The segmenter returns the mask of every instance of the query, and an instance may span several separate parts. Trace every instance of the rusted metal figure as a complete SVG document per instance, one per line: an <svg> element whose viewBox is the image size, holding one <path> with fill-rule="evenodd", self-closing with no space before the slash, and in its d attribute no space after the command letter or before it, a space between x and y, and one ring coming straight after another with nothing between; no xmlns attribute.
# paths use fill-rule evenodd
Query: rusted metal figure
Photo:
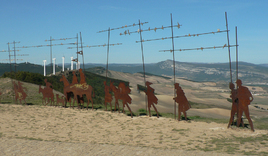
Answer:
<svg viewBox="0 0 268 156"><path fill-rule="evenodd" d="M231 89L231 93L230 97L232 100L232 105L231 114L228 126L227 128L231 127L230 126L234 121L234 116L236 112L237 114L237 120L238 118L238 105L237 90L233 88L235 88L235 86L231 81L229 84L229 88ZM244 128L244 124L242 119L241 118L241 122Z"/></svg>
<svg viewBox="0 0 268 156"><path fill-rule="evenodd" d="M86 81L84 73L83 73L81 68L79 69L80 77L80 84L82 84L86 83Z"/></svg>
<svg viewBox="0 0 268 156"><path fill-rule="evenodd" d="M73 79L71 85L78 84L78 80L76 74L75 70L74 72L73 70Z"/></svg>
<svg viewBox="0 0 268 156"><path fill-rule="evenodd" d="M73 103L73 107L74 109L74 104L75 100L79 101L81 97L85 94L87 98L88 102L87 104L87 108L88 110L89 101L89 99L92 104L92 110L93 108L93 101L91 95L93 91L93 98L95 95L94 91L92 87L92 86L86 84L86 83L81 84L75 83L77 84L70 84L64 75L61 76L63 77L59 80L62 81L64 84L64 94L68 102L69 101L71 100L67 98L70 96L66 94L68 94L72 92L74 95ZM73 81L74 83L76 78L77 79L74 72L74 76ZM78 104L78 108L80 107Z"/></svg>
<svg viewBox="0 0 268 156"><path fill-rule="evenodd" d="M147 88L145 92L147 96L148 104L149 115L151 118L151 114L150 109L152 105L157 114L158 119L159 117L159 115L157 110L154 104L157 104L158 102L158 100L154 93L154 89L150 86L152 83L148 81L147 80L145 84Z"/></svg>
<svg viewBox="0 0 268 156"><path fill-rule="evenodd" d="M186 122L187 120L187 116L186 111L190 109L191 107L191 106L185 95L184 91L182 89L179 85L179 83L175 83L174 85L175 87L177 96L172 100L176 100L174 101L178 103L178 121L180 121L181 117L181 112L183 112Z"/></svg>
<svg viewBox="0 0 268 156"><path fill-rule="evenodd" d="M27 95L24 90L28 91L27 90L25 87L22 87L23 83L19 81L18 80L18 84L14 81L12 81L14 89L15 95L15 100L17 101L19 98L20 104L22 104L21 101L24 100L25 104L26 104L25 98L26 100Z"/></svg>
<svg viewBox="0 0 268 156"><path fill-rule="evenodd" d="M242 81L239 79L236 81L238 89L237 90L237 97L239 102L238 105L238 113L237 126L239 126L241 121L241 118L244 111L246 118L247 118L249 123L251 127L251 129L254 133L254 130L253 123L250 117L248 106L253 100L253 97L251 93L247 87L243 86L242 85Z"/></svg>
<svg viewBox="0 0 268 156"><path fill-rule="evenodd" d="M127 106L129 111L130 111L131 115L131 118L133 118L133 115L131 110L128 104L131 104L132 100L132 99L129 95L129 94L131 91L131 90L128 85L127 87L124 82L120 82L118 87L120 94L121 100L122 98L123 108L123 113L125 112L124 109L125 106Z"/></svg>
<svg viewBox="0 0 268 156"><path fill-rule="evenodd" d="M110 88L114 93L115 102L115 106L114 110L115 112L118 105L118 112L120 112L120 110L118 100L122 98L120 98L121 93L120 95L120 91L116 86L115 87L113 83L115 82L110 82Z"/></svg>
<svg viewBox="0 0 268 156"><path fill-rule="evenodd" d="M104 81L104 87L105 95L105 99L104 103L106 107L106 112L107 110L107 103L110 103L110 108L112 112L112 106L111 102L113 98L112 97L112 96L109 91L110 91L110 89L108 85L106 85L106 81Z"/></svg>
<svg viewBox="0 0 268 156"><path fill-rule="evenodd" d="M54 105L54 95L52 87L51 89L52 85L52 84L47 81L47 79L43 80L45 81L46 85L43 90L41 87L41 85L39 85L39 95L41 91L42 95L43 93L42 103L43 105L43 100L45 101L45 105L47 105L48 102L49 104L49 98L50 100L50 106ZM47 98L47 103L46 101Z"/></svg>
<svg viewBox="0 0 268 156"><path fill-rule="evenodd" d="M63 95L61 99L59 96L59 94L56 94L56 105L60 105L58 104L62 103L62 107L63 107L67 106L65 104L65 100Z"/></svg>

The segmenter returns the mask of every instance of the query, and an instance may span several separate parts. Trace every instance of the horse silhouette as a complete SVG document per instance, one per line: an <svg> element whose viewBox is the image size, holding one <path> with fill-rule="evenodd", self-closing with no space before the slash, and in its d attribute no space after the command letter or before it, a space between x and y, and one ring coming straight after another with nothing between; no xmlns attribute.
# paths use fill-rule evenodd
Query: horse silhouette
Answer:
<svg viewBox="0 0 268 156"><path fill-rule="evenodd" d="M45 103L46 106L49 101L50 98L51 101L50 106L52 106L52 102L54 106L54 97L53 90L49 88L43 88L45 89L41 88L41 85L39 85L39 94L42 93L43 94L42 103L43 105L43 101L44 99ZM46 101L47 98L47 103Z"/></svg>
<svg viewBox="0 0 268 156"><path fill-rule="evenodd" d="M27 90L25 87L22 87L23 83L22 84L19 80L17 85L15 81L12 81L14 89L15 95L15 100L17 101L19 98L20 104L22 104L21 102L23 99L26 105L26 103L25 98L26 100L27 95L24 90L28 91Z"/></svg>
<svg viewBox="0 0 268 156"><path fill-rule="evenodd" d="M62 107L65 107L65 100L63 95L62 98L59 98L59 94L56 94L56 105L59 105L57 104L62 103Z"/></svg>
<svg viewBox="0 0 268 156"><path fill-rule="evenodd" d="M69 93L73 93L74 94L73 105L73 109L74 107L75 100L76 100L78 104L78 100L80 100L80 96L81 97L85 94L87 98L88 103L87 104L87 108L88 110L89 101L89 99L92 104L92 110L93 108L93 101L91 96L93 91L93 98L95 95L94 91L92 87L92 86L85 84L87 83L81 84L72 84L70 85L68 81L64 75L61 76L63 77L59 80L64 83L64 93L65 97L69 103L71 101L70 99L70 95L66 95ZM79 104L78 107L79 108L80 108Z"/></svg>

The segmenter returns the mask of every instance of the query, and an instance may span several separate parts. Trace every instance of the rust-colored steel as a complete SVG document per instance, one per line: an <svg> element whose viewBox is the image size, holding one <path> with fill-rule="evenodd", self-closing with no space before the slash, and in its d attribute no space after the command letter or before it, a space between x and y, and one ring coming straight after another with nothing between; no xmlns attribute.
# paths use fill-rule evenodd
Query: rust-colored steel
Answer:
<svg viewBox="0 0 268 156"><path fill-rule="evenodd" d="M65 100L63 95L61 99L59 96L59 94L56 94L56 105L60 105L58 104L62 103L62 107L65 107Z"/></svg>
<svg viewBox="0 0 268 156"><path fill-rule="evenodd" d="M146 81L146 86L147 88L145 92L147 96L148 104L149 115L151 118L151 114L150 109L152 105L157 114L158 119L159 117L159 115L157 110L154 104L157 104L158 103L158 99L155 95L154 93L154 89L150 86L152 83L148 81Z"/></svg>
<svg viewBox="0 0 268 156"><path fill-rule="evenodd" d="M234 116L236 112L237 114L237 120L238 118L238 102L237 93L237 89L235 89L235 85L231 82L229 84L229 88L231 89L231 93L230 97L232 100L232 105L231 114L228 126L227 128L231 127L230 126L234 121ZM244 126L244 124L242 119L241 117L241 121L243 128Z"/></svg>
<svg viewBox="0 0 268 156"><path fill-rule="evenodd" d="M191 106L185 95L184 91L182 89L179 85L179 83L175 83L174 86L176 91L176 95L178 95L174 98L172 99L176 100L174 101L178 103L178 121L180 121L181 117L181 112L183 112L186 122L187 120L187 116L186 111L190 109L191 107Z"/></svg>
<svg viewBox="0 0 268 156"><path fill-rule="evenodd" d="M238 106L238 113L237 126L239 126L241 121L241 118L244 111L246 118L247 118L249 123L251 127L251 129L254 133L254 130L253 123L250 117L248 105L253 101L253 97L251 93L247 87L243 86L242 85L242 81L239 79L236 81L238 89L237 90Z"/></svg>
<svg viewBox="0 0 268 156"><path fill-rule="evenodd" d="M64 93L65 97L69 103L70 101L71 103L70 94L71 93L75 94L74 95L73 104L73 109L74 107L74 103L76 99L77 103L81 102L79 101L84 101L80 99L84 96L82 95L86 95L88 103L87 104L87 108L88 110L89 101L89 99L92 104L92 109L94 109L93 106L93 101L91 96L93 91L93 98L95 95L94 91L92 87L92 86L86 84L88 83L82 83L81 85L81 82L85 82L85 78L83 73L81 68L81 70L79 70L80 74L80 76L82 75L80 83L78 83L77 78L75 72L73 72L73 80L71 85L63 74L62 76L63 77L59 80L64 83ZM79 108L80 108L79 104L78 107Z"/></svg>
<svg viewBox="0 0 268 156"><path fill-rule="evenodd" d="M49 98L50 100L50 106L52 106L52 102L54 106L54 96L53 92L52 85L51 83L46 80L48 79L43 80L45 81L46 85L43 90L43 87L42 89L40 84L39 86L39 94L41 93L43 94L42 103L43 105L43 100L45 101L45 105L47 105L49 102ZM47 103L46 101L47 98Z"/></svg>
<svg viewBox="0 0 268 156"><path fill-rule="evenodd" d="M104 81L104 87L105 95L105 99L104 103L106 107L106 112L107 110L107 103L110 103L110 108L112 112L112 106L111 102L113 98L112 97L112 96L109 91L110 91L110 88L107 84L106 86L106 81Z"/></svg>
<svg viewBox="0 0 268 156"><path fill-rule="evenodd" d="M133 118L133 115L131 110L128 104L131 104L132 100L132 99L129 95L129 94L131 91L131 90L128 85L127 87L124 82L120 82L118 87L120 94L123 104L123 113L125 112L124 109L125 106L127 106L129 111L130 111L131 115L131 118Z"/></svg>
<svg viewBox="0 0 268 156"><path fill-rule="evenodd" d="M21 101L24 100L25 104L26 104L25 98L26 100L27 95L24 90L28 91L27 90L25 87L22 87L23 83L19 81L18 80L18 84L14 81L12 81L14 89L15 95L15 100L17 101L19 98L20 104L22 104Z"/></svg>
<svg viewBox="0 0 268 156"><path fill-rule="evenodd" d="M110 91L111 89L114 93L115 102L115 106L114 111L116 111L118 105L118 112L120 112L120 108L119 105L118 100L121 99L120 94L121 96L120 91L115 85L114 87L114 84L112 83L115 83L110 81Z"/></svg>

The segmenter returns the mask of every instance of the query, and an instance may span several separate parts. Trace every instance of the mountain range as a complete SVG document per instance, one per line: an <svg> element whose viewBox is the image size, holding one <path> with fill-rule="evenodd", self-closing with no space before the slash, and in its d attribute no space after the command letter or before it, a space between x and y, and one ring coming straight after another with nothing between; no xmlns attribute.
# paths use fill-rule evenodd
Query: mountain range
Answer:
<svg viewBox="0 0 268 156"><path fill-rule="evenodd" d="M229 63L197 63L179 62L175 62L175 69L176 77L178 77L193 81L201 82L208 81L216 82L221 81L230 81L230 67ZM259 85L268 85L268 68L267 64L263 64L259 65L254 64L245 62L238 62L238 78L243 81L243 83ZM147 74L151 74L163 76L167 76L172 77L174 72L173 69L173 60L167 60L156 63L145 64L145 71ZM108 69L110 70L130 73L134 73L143 72L143 64L109 64ZM17 71L26 71L43 74L43 66L29 63L22 63L17 65ZM106 64L97 64L89 63L84 65L87 70L91 67L90 71L98 74L100 72L105 72ZM10 64L0 64L0 75L7 71L10 71ZM232 75L232 80L235 81L236 79L236 62L231 63ZM56 67L56 71L60 71L61 69L60 64ZM48 66L46 69L48 74L52 69ZM66 71L70 64L65 63ZM81 69L83 66L81 64ZM14 64L13 69L14 71Z"/></svg>

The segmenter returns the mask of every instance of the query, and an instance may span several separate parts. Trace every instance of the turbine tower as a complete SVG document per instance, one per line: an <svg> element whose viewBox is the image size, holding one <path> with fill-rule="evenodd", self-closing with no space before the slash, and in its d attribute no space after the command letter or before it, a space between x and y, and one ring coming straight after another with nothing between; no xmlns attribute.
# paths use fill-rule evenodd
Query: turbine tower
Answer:
<svg viewBox="0 0 268 156"><path fill-rule="evenodd" d="M55 62L56 58L53 58L53 75L55 75Z"/></svg>
<svg viewBox="0 0 268 156"><path fill-rule="evenodd" d="M63 55L62 60L62 70L64 73L64 61L65 57Z"/></svg>
<svg viewBox="0 0 268 156"><path fill-rule="evenodd" d="M44 64L44 76L46 76L46 60L43 60Z"/></svg>
<svg viewBox="0 0 268 156"><path fill-rule="evenodd" d="M73 57L71 57L71 70L73 70Z"/></svg>

